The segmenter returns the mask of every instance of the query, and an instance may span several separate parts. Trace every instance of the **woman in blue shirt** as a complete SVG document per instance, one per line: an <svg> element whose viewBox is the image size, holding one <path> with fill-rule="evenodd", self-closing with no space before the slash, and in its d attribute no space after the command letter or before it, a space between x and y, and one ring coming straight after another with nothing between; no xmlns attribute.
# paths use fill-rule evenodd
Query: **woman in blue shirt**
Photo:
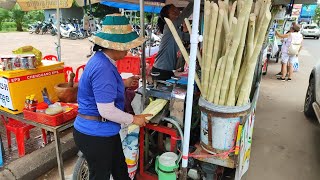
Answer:
<svg viewBox="0 0 320 180"><path fill-rule="evenodd" d="M111 174L115 180L125 180L129 179L128 171L123 152L119 133L121 124L134 124L145 127L146 117L151 115L133 115L123 112L124 108L124 95L125 87L130 87L133 83L137 83L137 78L132 77L123 82L123 81L115 65L115 61L122 59L125 57L129 49L139 46L144 42L144 39L139 37L132 29L127 18L118 14L107 15L103 23L102 32L97 33L93 38L96 52L87 64L79 82L78 93L78 102L79 106L78 115L74 124L74 140L79 149L83 154L88 163L89 169L89 180L108 180Z"/></svg>

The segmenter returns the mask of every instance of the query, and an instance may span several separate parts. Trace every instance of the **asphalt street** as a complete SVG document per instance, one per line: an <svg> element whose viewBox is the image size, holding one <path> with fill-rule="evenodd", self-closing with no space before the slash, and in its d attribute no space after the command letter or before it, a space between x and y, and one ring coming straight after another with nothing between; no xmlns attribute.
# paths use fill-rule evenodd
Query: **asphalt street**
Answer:
<svg viewBox="0 0 320 180"><path fill-rule="evenodd" d="M276 79L275 74L279 72L280 68L280 63L270 62L267 75L263 77L262 81L260 94L257 107L256 115L256 119L253 137L253 143L249 170L246 179L249 180L320 180L320 129L317 121L308 119L304 116L303 111L304 100L308 84L308 78L313 67L316 63L320 63L320 41L312 39L304 39L303 48L299 56L300 68L299 72L295 73L292 82L283 82Z"/></svg>

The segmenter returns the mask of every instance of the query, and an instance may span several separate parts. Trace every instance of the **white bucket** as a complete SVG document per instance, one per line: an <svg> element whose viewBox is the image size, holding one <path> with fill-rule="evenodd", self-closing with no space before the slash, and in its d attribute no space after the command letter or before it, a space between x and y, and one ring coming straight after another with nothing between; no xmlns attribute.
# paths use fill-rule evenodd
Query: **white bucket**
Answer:
<svg viewBox="0 0 320 180"><path fill-rule="evenodd" d="M222 152L226 152L233 148L235 144L238 125L239 125L241 121L241 117L245 116L250 108L250 104L241 107L237 107L219 106L208 102L202 98L199 99L199 104L201 111L201 131L200 138L203 149L212 154L220 153Z"/></svg>

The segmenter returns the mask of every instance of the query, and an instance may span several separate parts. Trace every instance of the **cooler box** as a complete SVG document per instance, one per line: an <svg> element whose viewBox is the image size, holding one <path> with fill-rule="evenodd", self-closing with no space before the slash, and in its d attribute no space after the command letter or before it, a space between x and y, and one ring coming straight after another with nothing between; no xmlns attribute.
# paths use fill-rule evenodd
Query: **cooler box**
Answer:
<svg viewBox="0 0 320 180"><path fill-rule="evenodd" d="M8 112L14 114L20 114L23 110L25 101L27 96L34 94L38 102L43 102L41 91L46 87L48 91L51 101L57 101L58 99L54 90L54 86L65 81L64 75L63 68L64 63L62 62L43 60L42 65L33 70L26 70L4 71L0 71L0 109Z"/></svg>

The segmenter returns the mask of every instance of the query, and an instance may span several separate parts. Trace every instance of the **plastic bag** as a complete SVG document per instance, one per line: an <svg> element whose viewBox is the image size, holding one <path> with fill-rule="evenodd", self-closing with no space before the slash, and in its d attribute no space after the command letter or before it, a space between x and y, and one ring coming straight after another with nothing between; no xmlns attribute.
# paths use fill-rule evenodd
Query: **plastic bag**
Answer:
<svg viewBox="0 0 320 180"><path fill-rule="evenodd" d="M36 66L42 65L41 64L42 57L42 53L41 51L37 49L32 46L24 46L22 47L21 47L17 49L12 51L13 53L18 55L23 54L34 54L36 58Z"/></svg>
<svg viewBox="0 0 320 180"><path fill-rule="evenodd" d="M274 38L272 50L271 55L273 57L276 55L279 49L276 36Z"/></svg>
<svg viewBox="0 0 320 180"><path fill-rule="evenodd" d="M299 70L299 62L298 57L294 59L293 64L293 70L294 72L298 72Z"/></svg>

